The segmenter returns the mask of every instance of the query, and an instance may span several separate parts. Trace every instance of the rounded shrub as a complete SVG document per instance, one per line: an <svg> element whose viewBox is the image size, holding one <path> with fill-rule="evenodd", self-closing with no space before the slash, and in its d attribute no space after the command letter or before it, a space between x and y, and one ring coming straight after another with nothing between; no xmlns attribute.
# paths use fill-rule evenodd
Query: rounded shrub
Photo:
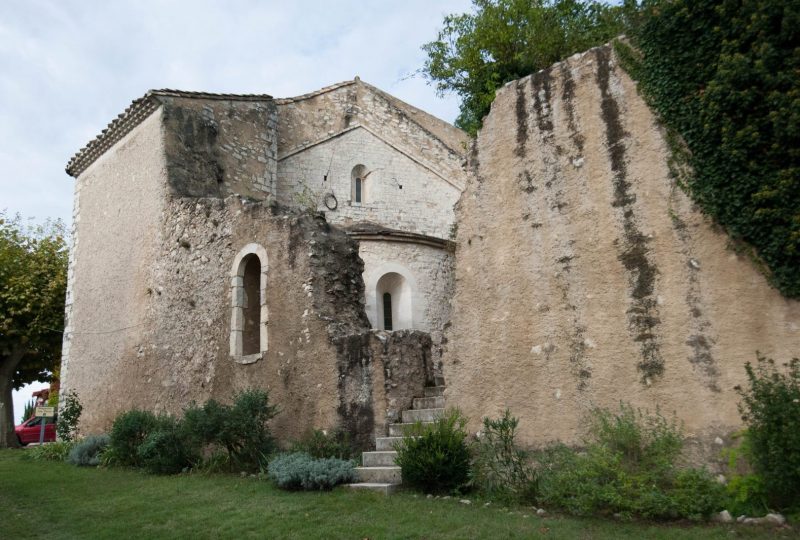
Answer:
<svg viewBox="0 0 800 540"><path fill-rule="evenodd" d="M116 464L124 466L132 466L137 467L141 465L138 449L151 433L155 431L164 423L163 419L148 411L134 409L118 415L113 423L110 433L109 448Z"/></svg>
<svg viewBox="0 0 800 540"><path fill-rule="evenodd" d="M405 484L429 493L440 493L454 491L466 485L469 479L470 465L470 453L465 440L467 434L464 429L467 421L458 409L448 409L443 416L431 424L416 423L396 447L398 454L396 462L402 469L402 479Z"/></svg>
<svg viewBox="0 0 800 540"><path fill-rule="evenodd" d="M355 481L354 462L333 458L325 458L317 459L304 452L295 452L276 456L269 464L268 475L280 488L290 490L328 490L339 484Z"/></svg>
<svg viewBox="0 0 800 540"><path fill-rule="evenodd" d="M166 422L158 429L148 434L137 450L137 459L141 466L149 472L156 474L177 474L191 467L198 459L198 453L189 438L178 423L169 424Z"/></svg>
<svg viewBox="0 0 800 540"><path fill-rule="evenodd" d="M67 462L77 466L98 466L101 462L101 455L109 443L110 437L104 433L100 435L91 435L77 442L70 452L67 458Z"/></svg>

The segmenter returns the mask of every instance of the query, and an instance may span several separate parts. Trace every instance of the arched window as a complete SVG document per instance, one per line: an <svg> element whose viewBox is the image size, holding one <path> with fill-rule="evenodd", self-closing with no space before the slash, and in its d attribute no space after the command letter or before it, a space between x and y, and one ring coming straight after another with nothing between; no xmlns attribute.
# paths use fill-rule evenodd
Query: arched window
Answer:
<svg viewBox="0 0 800 540"><path fill-rule="evenodd" d="M351 200L353 204L359 205L367 200L367 179L368 173L367 168L363 165L359 164L352 169L351 176Z"/></svg>
<svg viewBox="0 0 800 540"><path fill-rule="evenodd" d="M230 354L238 363L251 363L257 361L268 348L268 311L266 303L266 290L268 263L265 249L257 244L248 244L236 256L231 272L232 314L231 319Z"/></svg>
<svg viewBox="0 0 800 540"><path fill-rule="evenodd" d="M384 329L390 331L393 329L392 320L392 313L391 294L387 292L383 294L383 307Z"/></svg>
<svg viewBox="0 0 800 540"><path fill-rule="evenodd" d="M412 303L412 291L409 281L402 275L396 272L388 272L381 276L376 283L375 297L377 302L377 313L378 317L376 321L380 329L389 331L413 328Z"/></svg>

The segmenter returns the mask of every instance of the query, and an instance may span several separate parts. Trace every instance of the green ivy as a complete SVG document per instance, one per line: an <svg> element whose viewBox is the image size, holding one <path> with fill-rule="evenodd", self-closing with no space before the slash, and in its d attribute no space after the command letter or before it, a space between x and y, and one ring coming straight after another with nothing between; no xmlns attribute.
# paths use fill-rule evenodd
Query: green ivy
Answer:
<svg viewBox="0 0 800 540"><path fill-rule="evenodd" d="M792 0L664 0L647 2L637 28L630 33L636 52L622 50L623 64L639 82L640 88L668 126L678 132L686 144L694 174L687 179L687 187L694 200L735 238L751 244L768 268L772 283L787 297L800 299L800 3Z"/></svg>

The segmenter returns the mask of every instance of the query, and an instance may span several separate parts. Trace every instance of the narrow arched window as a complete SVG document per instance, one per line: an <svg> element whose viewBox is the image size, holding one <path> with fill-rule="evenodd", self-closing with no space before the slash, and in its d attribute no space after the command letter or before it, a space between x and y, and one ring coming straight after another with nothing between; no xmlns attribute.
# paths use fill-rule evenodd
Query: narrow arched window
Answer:
<svg viewBox="0 0 800 540"><path fill-rule="evenodd" d="M266 251L259 244L248 244L236 256L231 271L231 301L230 354L236 362L245 364L258 361L268 349L268 310L266 302L266 294L268 263Z"/></svg>
<svg viewBox="0 0 800 540"><path fill-rule="evenodd" d="M368 195L367 177L369 173L364 165L360 164L354 167L351 172L351 200L353 204L359 205L367 201Z"/></svg>
<svg viewBox="0 0 800 540"><path fill-rule="evenodd" d="M392 321L392 303L391 294L387 292L383 294L383 309L384 329L390 332L393 328Z"/></svg>
<svg viewBox="0 0 800 540"><path fill-rule="evenodd" d="M252 254L245 257L243 281L244 296L242 310L243 319L242 340L242 355L256 354L260 352L260 316L261 308L259 295L261 266L259 258Z"/></svg>

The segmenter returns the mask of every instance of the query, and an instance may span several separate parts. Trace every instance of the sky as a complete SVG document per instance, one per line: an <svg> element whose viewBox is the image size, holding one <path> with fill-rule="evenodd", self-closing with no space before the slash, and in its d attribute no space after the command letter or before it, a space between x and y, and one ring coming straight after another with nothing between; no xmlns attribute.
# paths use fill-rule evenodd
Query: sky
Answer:
<svg viewBox="0 0 800 540"><path fill-rule="evenodd" d="M73 179L63 171L68 160L132 102L150 89L164 88L233 93L266 93L280 98L300 95L355 76L451 123L459 110L456 96L439 97L417 72L426 59L420 45L435 39L445 14L470 11L470 0L228 0L224 1L88 0L1 0L0 5L0 210L41 221L57 217L70 225L73 199ZM14 394L16 420L32 388Z"/></svg>

